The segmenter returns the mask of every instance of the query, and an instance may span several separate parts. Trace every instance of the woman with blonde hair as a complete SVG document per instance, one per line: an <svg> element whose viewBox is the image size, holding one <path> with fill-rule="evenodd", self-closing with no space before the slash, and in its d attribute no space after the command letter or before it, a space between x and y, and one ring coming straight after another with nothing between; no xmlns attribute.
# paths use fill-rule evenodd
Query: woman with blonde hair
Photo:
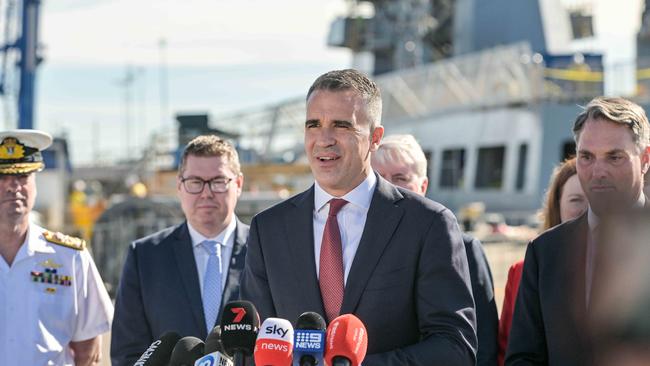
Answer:
<svg viewBox="0 0 650 366"><path fill-rule="evenodd" d="M543 231L579 216L587 209L588 203L579 181L576 169L576 157L565 160L565 161L555 168L550 180L543 207L541 212L542 226ZM499 350L498 359L499 365L503 365L516 299L522 275L524 261L522 260L511 266L509 270L501 316L499 322Z"/></svg>

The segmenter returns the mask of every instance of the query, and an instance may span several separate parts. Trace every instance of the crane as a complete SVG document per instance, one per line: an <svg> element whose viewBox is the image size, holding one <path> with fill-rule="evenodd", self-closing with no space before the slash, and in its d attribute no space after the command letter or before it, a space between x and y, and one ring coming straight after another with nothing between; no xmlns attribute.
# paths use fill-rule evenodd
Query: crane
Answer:
<svg viewBox="0 0 650 366"><path fill-rule="evenodd" d="M16 71L9 68L10 60L17 60L16 64L18 71L19 82L17 103L18 119L18 128L31 129L34 125L34 97L37 66L43 61L38 53L39 49L38 29L41 0L7 0L4 9L4 25L3 42L0 46L2 57L0 65L0 94L6 98L14 96L10 75ZM11 120L9 111L8 105L5 109L5 116L7 120Z"/></svg>

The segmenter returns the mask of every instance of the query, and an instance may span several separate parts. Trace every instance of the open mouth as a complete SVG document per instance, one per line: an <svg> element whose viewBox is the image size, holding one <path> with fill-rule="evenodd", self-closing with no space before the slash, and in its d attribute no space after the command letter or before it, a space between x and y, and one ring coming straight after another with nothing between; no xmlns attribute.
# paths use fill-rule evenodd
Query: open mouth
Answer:
<svg viewBox="0 0 650 366"><path fill-rule="evenodd" d="M327 156L320 156L316 159L322 162L327 162L334 161L339 159L339 157Z"/></svg>

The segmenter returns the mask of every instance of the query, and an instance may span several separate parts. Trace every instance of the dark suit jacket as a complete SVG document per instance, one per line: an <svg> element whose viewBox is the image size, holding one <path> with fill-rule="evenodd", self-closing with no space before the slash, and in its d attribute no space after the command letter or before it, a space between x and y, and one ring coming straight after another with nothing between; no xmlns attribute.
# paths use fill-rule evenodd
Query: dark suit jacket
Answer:
<svg viewBox="0 0 650 366"><path fill-rule="evenodd" d="M480 241L468 235L463 234L463 241L466 249L472 288L476 309L477 331L478 341L477 366L496 366L497 362L498 342L497 344L498 332L498 313L494 293L493 277L484 251Z"/></svg>
<svg viewBox="0 0 650 366"><path fill-rule="evenodd" d="M182 337L190 335L204 340L207 334L205 324L199 279L187 224L183 223L138 240L129 246L116 299L111 341L111 357L114 366L133 364L155 339L167 331L175 331ZM244 265L249 227L238 220L227 280L222 299L222 309L225 303L239 298L240 275ZM216 325L221 321L217 318Z"/></svg>
<svg viewBox="0 0 650 366"><path fill-rule="evenodd" d="M353 313L363 321L368 331L368 355L363 362L364 366L381 365L474 365L476 348L475 316L466 256L460 232L455 218L451 212L440 204L394 186L378 176L377 186L373 195L362 236L345 287L341 313ZM278 316L294 322L302 312L311 311L324 314L315 265L313 235L314 187L257 215L252 221L245 269L242 278L242 299L253 301L262 318Z"/></svg>
<svg viewBox="0 0 650 366"><path fill-rule="evenodd" d="M516 302L506 355L506 365L581 365L589 364L584 322L586 314L585 283L585 268L588 227L587 213L580 217L556 226L543 233L529 244L525 258L522 276Z"/></svg>

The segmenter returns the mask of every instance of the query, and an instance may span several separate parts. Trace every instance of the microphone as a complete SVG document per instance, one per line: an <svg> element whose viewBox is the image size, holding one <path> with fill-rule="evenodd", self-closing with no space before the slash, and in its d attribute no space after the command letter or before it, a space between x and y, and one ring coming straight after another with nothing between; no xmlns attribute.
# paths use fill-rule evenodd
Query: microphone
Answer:
<svg viewBox="0 0 650 366"><path fill-rule="evenodd" d="M305 312L298 317L294 332L293 366L308 366L323 365L323 355L325 347L325 337L326 323L322 316L314 312Z"/></svg>
<svg viewBox="0 0 650 366"><path fill-rule="evenodd" d="M263 323L261 327L255 344L254 357L255 366L291 366L292 362L293 348L293 327L288 320L277 318L267 318Z"/></svg>
<svg viewBox="0 0 650 366"><path fill-rule="evenodd" d="M165 332L159 339L155 340L133 365L134 366L166 366L170 358L174 346L178 341L181 338L179 334L175 332Z"/></svg>
<svg viewBox="0 0 650 366"><path fill-rule="evenodd" d="M338 317L333 320L328 327L326 337L325 362L331 366L359 366L366 354L367 348L367 331L364 325L359 318L351 314L346 314Z"/></svg>
<svg viewBox="0 0 650 366"><path fill-rule="evenodd" d="M205 350L206 354L210 352L219 352L227 356L230 356L225 350L222 344L221 339L221 329L220 325L216 325L207 337L205 341Z"/></svg>
<svg viewBox="0 0 650 366"><path fill-rule="evenodd" d="M169 362L169 366L193 366L196 360L200 358L204 353L204 342L197 338L191 336L187 336L180 339L173 349Z"/></svg>
<svg viewBox="0 0 650 366"><path fill-rule="evenodd" d="M233 360L227 355L221 343L221 329L219 325L216 325L205 340L205 345L204 349L205 355L194 362L194 366L234 366Z"/></svg>
<svg viewBox="0 0 650 366"><path fill-rule="evenodd" d="M252 356L260 324L259 316L256 309L252 303L247 301L233 301L227 303L224 307L221 318L221 343L226 353L235 357L235 364L239 365L244 363L244 356Z"/></svg>

